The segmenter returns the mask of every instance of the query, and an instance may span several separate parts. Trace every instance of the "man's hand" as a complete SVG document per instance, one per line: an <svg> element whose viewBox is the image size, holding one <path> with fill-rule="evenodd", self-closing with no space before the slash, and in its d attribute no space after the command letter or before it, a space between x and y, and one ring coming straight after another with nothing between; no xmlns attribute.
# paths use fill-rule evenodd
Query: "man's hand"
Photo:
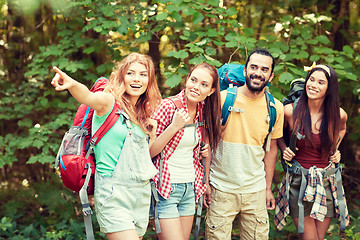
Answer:
<svg viewBox="0 0 360 240"><path fill-rule="evenodd" d="M203 205L207 208L209 208L209 206L211 203L211 187L208 183L207 186L207 188L204 194L203 201Z"/></svg>
<svg viewBox="0 0 360 240"><path fill-rule="evenodd" d="M272 189L267 189L266 192L266 200L267 210L274 210L275 208L275 199L271 190Z"/></svg>

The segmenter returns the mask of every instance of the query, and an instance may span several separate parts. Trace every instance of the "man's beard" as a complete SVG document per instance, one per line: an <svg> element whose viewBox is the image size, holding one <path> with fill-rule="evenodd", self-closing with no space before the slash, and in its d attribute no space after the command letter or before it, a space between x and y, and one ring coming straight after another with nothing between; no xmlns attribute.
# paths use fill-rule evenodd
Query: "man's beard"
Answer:
<svg viewBox="0 0 360 240"><path fill-rule="evenodd" d="M265 78L258 76L255 74L251 74L249 77L246 73L246 78L245 76L246 81L246 85L249 90L254 93L258 93L262 91L268 83L269 82L269 78L266 82L265 79ZM262 84L260 85L253 86L251 82L251 79L258 79L262 81Z"/></svg>

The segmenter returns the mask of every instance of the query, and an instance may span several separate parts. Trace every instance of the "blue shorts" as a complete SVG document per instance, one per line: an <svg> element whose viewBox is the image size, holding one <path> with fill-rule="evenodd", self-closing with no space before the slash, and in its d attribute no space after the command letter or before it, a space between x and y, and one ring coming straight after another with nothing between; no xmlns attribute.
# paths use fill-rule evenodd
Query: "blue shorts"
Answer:
<svg viewBox="0 0 360 240"><path fill-rule="evenodd" d="M177 218L181 216L190 216L195 214L195 196L194 185L193 181L188 183L177 183L171 184L172 188L169 199L165 199L158 193L159 198L159 202L158 207L159 218Z"/></svg>

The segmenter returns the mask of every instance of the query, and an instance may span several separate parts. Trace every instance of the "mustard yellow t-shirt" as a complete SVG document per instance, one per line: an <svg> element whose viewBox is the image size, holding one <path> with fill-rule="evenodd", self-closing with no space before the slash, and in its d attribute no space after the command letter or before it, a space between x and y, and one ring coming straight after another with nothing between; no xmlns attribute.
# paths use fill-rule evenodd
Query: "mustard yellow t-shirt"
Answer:
<svg viewBox="0 0 360 240"><path fill-rule="evenodd" d="M263 97L256 99L249 98L242 94L238 91L233 107L242 109L240 112L230 112L226 126L222 128L222 140L212 160L210 171L210 181L213 186L219 190L227 192L248 193L260 191L266 188L264 165L263 159L265 155L265 151L263 146L268 134L269 123L266 121L268 114L268 110L265 95ZM272 134L270 139L277 139L282 137L283 131L283 121L284 115L283 106L281 102L275 99L275 104L277 116ZM226 96L226 90L221 92L221 101L223 106Z"/></svg>

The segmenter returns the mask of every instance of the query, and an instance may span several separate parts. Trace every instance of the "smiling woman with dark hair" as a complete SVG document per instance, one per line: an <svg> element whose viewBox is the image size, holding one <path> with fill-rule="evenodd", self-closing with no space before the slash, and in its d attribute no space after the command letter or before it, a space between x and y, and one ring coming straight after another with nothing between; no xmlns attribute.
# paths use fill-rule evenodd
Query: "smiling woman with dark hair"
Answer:
<svg viewBox="0 0 360 240"><path fill-rule="evenodd" d="M301 172L307 174L307 176L300 174L291 174L288 180L290 184L289 191L289 201L286 201L286 175L284 177L277 202L275 222L279 230L283 227L287 213L291 215L297 228L302 235L302 239L323 239L333 217L342 218L344 227L349 223L349 219L346 206L345 196L338 196L335 174L326 174L332 169L336 168L335 164L340 162L341 157L338 147L346 132L347 113L339 107L338 80L336 73L329 65L314 65L310 68L305 80L305 88L295 105L287 104L284 108L284 128L289 128L291 134L297 138L295 153L288 147L283 139L278 140L278 144L283 154L283 159L287 161L294 159L300 164ZM307 181L306 190L302 192L302 182Z"/></svg>
<svg viewBox="0 0 360 240"><path fill-rule="evenodd" d="M150 150L151 156L156 156L155 165L159 171L159 174L155 176L154 180L157 190L159 198L158 213L160 221L161 231L158 235L159 239L178 240L189 239L195 211L195 203L204 193L208 185L202 183L204 175L204 169L200 162L200 154L207 159L207 172L210 164L209 144L211 150L215 149L220 139L220 90L217 71L211 64L203 63L196 66L192 69L187 77L186 84L186 88L177 95L163 100L153 117L157 122L157 127L156 138ZM207 143L205 146L200 146L203 141ZM202 120L205 125L201 127Z"/></svg>

